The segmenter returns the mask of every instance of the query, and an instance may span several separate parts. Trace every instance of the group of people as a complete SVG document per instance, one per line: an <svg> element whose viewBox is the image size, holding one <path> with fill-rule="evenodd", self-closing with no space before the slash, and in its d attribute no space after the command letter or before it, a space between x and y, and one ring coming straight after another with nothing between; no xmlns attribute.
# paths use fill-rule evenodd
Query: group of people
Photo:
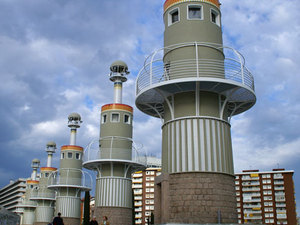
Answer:
<svg viewBox="0 0 300 225"><path fill-rule="evenodd" d="M92 219L89 224L90 225L99 225L97 221L95 216L94 215ZM101 224L102 225L109 225L109 224L107 216L103 216L103 220Z"/></svg>
<svg viewBox="0 0 300 225"><path fill-rule="evenodd" d="M64 225L63 219L61 217L61 213L58 213L58 216L53 219L52 225ZM89 225L99 225L97 221L95 215L90 222ZM109 225L108 219L107 216L103 216L103 220L101 224L102 225Z"/></svg>

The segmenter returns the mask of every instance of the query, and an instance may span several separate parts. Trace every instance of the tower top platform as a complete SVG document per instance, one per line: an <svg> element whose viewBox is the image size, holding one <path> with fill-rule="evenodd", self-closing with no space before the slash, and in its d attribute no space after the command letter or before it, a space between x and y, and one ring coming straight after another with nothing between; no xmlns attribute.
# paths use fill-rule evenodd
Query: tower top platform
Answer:
<svg viewBox="0 0 300 225"><path fill-rule="evenodd" d="M163 103L165 99L175 94L192 91L196 91L196 84L199 83L199 90L213 92L225 96L230 106L228 110L231 115L236 115L245 111L253 106L256 101L256 97L254 87L254 79L251 73L245 65L244 57L237 51L229 47L224 46L212 43L196 42L182 43L170 46L160 49L149 55L146 59L143 67L139 72L136 83L136 106L143 112L149 115L162 118L164 117L164 108ZM195 53L193 58L181 60L174 60L170 63L164 61L164 55L177 49L182 49L187 48L194 49ZM224 55L224 59L220 60L205 58L197 58L196 50L200 47L204 47L214 49Z"/></svg>
<svg viewBox="0 0 300 225"><path fill-rule="evenodd" d="M164 4L164 11L165 13L167 9L172 6L179 3L186 2L203 2L211 4L219 8L221 4L220 4L219 0L166 0Z"/></svg>

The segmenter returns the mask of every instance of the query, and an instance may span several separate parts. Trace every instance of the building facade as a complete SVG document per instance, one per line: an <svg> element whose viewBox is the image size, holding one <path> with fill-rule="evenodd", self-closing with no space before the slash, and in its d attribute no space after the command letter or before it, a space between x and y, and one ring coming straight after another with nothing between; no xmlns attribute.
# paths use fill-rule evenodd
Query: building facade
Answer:
<svg viewBox="0 0 300 225"><path fill-rule="evenodd" d="M154 197L155 199L154 191L155 177L160 175L161 173L161 168L159 167L150 167L146 169L145 170L136 172L132 176L132 186L134 197L134 210L135 224L145 225L155 222L151 220L153 220L153 216L150 215L154 213Z"/></svg>
<svg viewBox="0 0 300 225"><path fill-rule="evenodd" d="M4 207L6 209L12 212L17 212L18 204L18 202L20 202L22 197L25 193L26 189L26 179L24 178L19 178L19 179L15 181L11 180L9 184L0 189L0 205Z"/></svg>
<svg viewBox="0 0 300 225"><path fill-rule="evenodd" d="M245 170L241 173L236 174L235 184L236 188L237 203L238 219L240 224L247 224L262 223L268 225L286 224L290 225L297 224L295 196L293 178L294 171L281 169L273 169L273 171L265 172L259 172L259 170Z"/></svg>

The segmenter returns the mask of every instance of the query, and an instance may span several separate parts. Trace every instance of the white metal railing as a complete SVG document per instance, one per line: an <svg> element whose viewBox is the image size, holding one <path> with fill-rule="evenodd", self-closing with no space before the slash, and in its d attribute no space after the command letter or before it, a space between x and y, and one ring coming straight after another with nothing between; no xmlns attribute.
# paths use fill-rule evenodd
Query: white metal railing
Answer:
<svg viewBox="0 0 300 225"><path fill-rule="evenodd" d="M55 199L55 192L49 192L49 190L33 189L31 192L30 198L33 199Z"/></svg>
<svg viewBox="0 0 300 225"><path fill-rule="evenodd" d="M110 136L108 137L100 138L100 140L95 140L91 141L85 149L84 154L83 162L85 163L90 161L101 160L126 160L135 162L141 164L146 165L146 155L145 153L140 150L142 150L142 146L138 146L131 138L120 137L116 136ZM117 142L121 142L121 141L125 143L126 142L130 143L132 147L133 148L126 149L113 147L115 146ZM101 147L101 143L102 141L109 142L110 147L106 148Z"/></svg>
<svg viewBox="0 0 300 225"><path fill-rule="evenodd" d="M254 80L250 71L246 68L243 56L237 51L229 47L208 43L193 42L191 43L183 43L159 49L146 58L143 68L141 69L137 78L136 87L136 96L144 89L155 84L164 82L176 79L198 77L210 77L221 78L238 82L245 85L254 91ZM173 60L167 63L163 61L163 56L172 51L184 47L194 47L195 55L196 57L182 60ZM224 60L208 59L198 57L197 50L199 46L204 47L212 48L225 54ZM229 50L228 54L225 53Z"/></svg>
<svg viewBox="0 0 300 225"><path fill-rule="evenodd" d="M79 169L71 168L62 168L57 171L52 172L49 176L48 179L48 186L65 186L84 187L90 189L92 188L92 179L91 175L87 172Z"/></svg>

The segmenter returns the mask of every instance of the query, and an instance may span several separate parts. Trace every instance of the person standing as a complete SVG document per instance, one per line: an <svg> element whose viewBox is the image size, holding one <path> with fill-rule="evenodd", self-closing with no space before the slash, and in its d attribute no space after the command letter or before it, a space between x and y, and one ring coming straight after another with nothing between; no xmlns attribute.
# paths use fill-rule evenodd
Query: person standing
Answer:
<svg viewBox="0 0 300 225"><path fill-rule="evenodd" d="M53 225L64 225L63 220L61 217L61 213L59 211L57 218L56 216L53 220Z"/></svg>
<svg viewBox="0 0 300 225"><path fill-rule="evenodd" d="M90 221L89 225L98 225L98 223L96 219L96 216L93 216L92 220Z"/></svg>
<svg viewBox="0 0 300 225"><path fill-rule="evenodd" d="M107 216L103 216L103 220L101 224L102 225L109 225L108 219Z"/></svg>

